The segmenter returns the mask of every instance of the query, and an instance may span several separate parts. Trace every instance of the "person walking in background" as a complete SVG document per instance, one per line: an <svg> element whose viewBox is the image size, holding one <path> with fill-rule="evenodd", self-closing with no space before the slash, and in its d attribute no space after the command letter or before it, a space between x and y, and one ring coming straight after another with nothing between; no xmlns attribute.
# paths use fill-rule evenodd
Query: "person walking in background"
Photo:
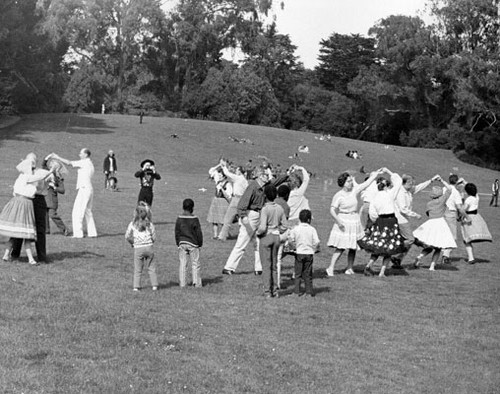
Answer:
<svg viewBox="0 0 500 394"><path fill-rule="evenodd" d="M212 198L207 217L207 221L212 224L213 235L213 239L217 239L219 234L219 227L223 226L227 210L232 197L233 191L232 185L223 173L221 162L215 166L209 169L209 176L215 183L215 194Z"/></svg>
<svg viewBox="0 0 500 394"><path fill-rule="evenodd" d="M134 262L133 291L141 291L141 280L143 269L148 269L152 290L154 291L158 290L158 282L154 257L153 245L156 240L156 233L154 224L152 222L150 208L146 205L140 204L135 208L133 220L129 224L125 233L125 239L134 247Z"/></svg>
<svg viewBox="0 0 500 394"><path fill-rule="evenodd" d="M264 295L269 298L278 296L277 290L278 286L277 269L277 256L280 243L280 234L284 232L285 213L282 207L275 202L277 195L277 190L274 185L270 184L265 186L264 191L266 201L264 206L261 211L260 218L260 223L255 234L260 238L259 247L260 259L262 263L263 273Z"/></svg>
<svg viewBox="0 0 500 394"><path fill-rule="evenodd" d="M452 194L453 186L449 184L440 177L437 180L441 181L444 185L446 190L443 194L443 187L433 187L430 196L431 200L427 204L427 215L429 219L417 228L413 233L415 240L415 245L421 246L423 249L414 261L414 268L419 268L422 258L433 252L431 263L429 270L434 271L442 249L446 248L449 249L456 248L457 246L454 236L446 220L447 202Z"/></svg>
<svg viewBox="0 0 500 394"><path fill-rule="evenodd" d="M77 168L77 179L76 188L78 192L74 202L72 214L73 238L83 238L83 221L85 218L87 229L87 233L88 237L97 237L97 232L92 212L93 198L93 192L92 179L94 175L94 166L90 158L91 154L90 149L84 148L79 152L80 160L72 161L65 159L54 153L48 156L60 160L63 164L70 165L74 168Z"/></svg>
<svg viewBox="0 0 500 394"><path fill-rule="evenodd" d="M105 189L109 189L114 190L116 189L116 172L118 171L116 159L115 155L113 150L109 150L109 151L103 162L103 172L105 177L104 184Z"/></svg>
<svg viewBox="0 0 500 394"><path fill-rule="evenodd" d="M461 231L468 257L468 264L474 264L478 261L474 258L473 248L473 244L480 242L492 242L492 237L487 225L482 216L478 213L479 201L479 197L476 185L472 183L467 183L464 188L467 195L463 205L465 213L461 221Z"/></svg>
<svg viewBox="0 0 500 394"><path fill-rule="evenodd" d="M224 223L217 238L222 241L226 240L229 234L229 230L234 221L237 216L237 207L240 200L248 185L248 181L241 166L237 166L233 168L229 168L225 159L221 159L220 165L223 173L232 184L233 193L232 194L231 200L224 216Z"/></svg>
<svg viewBox="0 0 500 394"><path fill-rule="evenodd" d="M194 207L194 201L191 199L185 199L183 202L183 214L178 216L175 225L175 241L178 248L179 256L179 283L180 287L186 287L186 273L188 258L191 260L192 274L192 282L194 287L202 287L201 271L199 261L200 249L203 245L203 236L199 219L193 215Z"/></svg>
<svg viewBox="0 0 500 394"><path fill-rule="evenodd" d="M50 167L54 167L54 173L47 178L48 189L46 199L47 208L46 225L46 234L50 234L50 219L54 222L63 235L68 236L70 233L57 211L58 207L58 194L64 194L65 190L63 174L67 172L64 166L58 162L46 158L43 163L42 167L46 169Z"/></svg>
<svg viewBox="0 0 500 394"><path fill-rule="evenodd" d="M330 212L334 220L334 224L329 237L328 246L334 248L334 250L329 267L326 270L327 276L333 277L335 264L342 255L346 248L348 251L348 265L345 273L349 275L354 275L353 267L356 251L358 247L358 241L363 237L365 233L361 225L360 217L358 211L358 197L361 192L370 186L380 172L380 170L371 173L366 181L360 184L355 183L355 179L347 172L342 173L338 178L338 186L343 188L334 195L331 203Z"/></svg>
<svg viewBox="0 0 500 394"><path fill-rule="evenodd" d="M492 183L491 192L492 190L492 195L489 206L493 206L498 207L498 203L499 187L499 179L494 179L496 180Z"/></svg>
<svg viewBox="0 0 500 394"><path fill-rule="evenodd" d="M369 261L366 266L364 272L365 276L373 276L374 272L371 268L380 255L383 257L382 267L378 277L385 277L385 271L393 256L405 251L404 239L400 231L396 215L397 206L396 199L402 185L402 180L399 175L384 168L384 172L390 175L390 181L382 177L377 179L378 192L374 197L370 204L369 213L370 218L373 223L364 236L359 242L359 246L371 254Z"/></svg>
<svg viewBox="0 0 500 394"><path fill-rule="evenodd" d="M455 174L450 174L449 179L449 183L451 186L450 193L447 201L446 202L446 209L444 217L456 242L457 240L457 221L464 213L462 205L462 198L456 186L460 178ZM450 257L452 249L447 247L443 252L442 262L445 264L450 264L451 262Z"/></svg>
<svg viewBox="0 0 500 394"><path fill-rule="evenodd" d="M141 187L138 198L138 202L143 201L147 203L151 208L153 200L153 188L155 180L160 180L161 178L160 174L156 172L155 164L153 160L149 159L143 160L140 165L141 169L134 174L135 177L140 179L140 183Z"/></svg>
<svg viewBox="0 0 500 394"><path fill-rule="evenodd" d="M302 279L305 284L305 292L307 296L314 297L313 280L313 258L315 253L319 251L320 241L316 229L311 225L312 215L310 210L302 210L299 214L300 223L289 231L289 241L293 246L296 251L295 260L295 281L294 294L300 296L300 285Z"/></svg>

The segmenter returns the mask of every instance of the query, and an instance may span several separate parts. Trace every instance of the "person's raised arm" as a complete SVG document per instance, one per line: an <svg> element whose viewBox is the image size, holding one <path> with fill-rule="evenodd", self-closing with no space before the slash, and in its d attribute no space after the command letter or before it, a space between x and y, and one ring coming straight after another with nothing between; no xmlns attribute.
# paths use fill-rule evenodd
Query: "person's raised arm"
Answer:
<svg viewBox="0 0 500 394"><path fill-rule="evenodd" d="M67 165L71 165L72 161L67 159L63 158L60 156L54 153L53 153L46 158L48 158L52 157L62 162L63 164Z"/></svg>
<svg viewBox="0 0 500 394"><path fill-rule="evenodd" d="M382 169L380 169L370 173L370 175L368 179L362 183L355 186L355 190L356 194L366 189L377 177L380 174L381 170Z"/></svg>

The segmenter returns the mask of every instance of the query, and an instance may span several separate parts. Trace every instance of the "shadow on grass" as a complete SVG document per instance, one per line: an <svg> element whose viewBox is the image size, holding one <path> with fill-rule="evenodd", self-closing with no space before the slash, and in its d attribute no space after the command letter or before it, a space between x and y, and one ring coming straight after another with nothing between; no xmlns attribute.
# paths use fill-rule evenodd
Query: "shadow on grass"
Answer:
<svg viewBox="0 0 500 394"><path fill-rule="evenodd" d="M100 135L114 133L114 128L107 125L104 119L98 119L87 115L69 114L49 114L46 116L36 116L36 123L28 116L24 118L19 122L0 130L0 143L4 140L11 140L23 142L28 142L32 143L37 141L30 134L34 132L65 132L73 134L96 135Z"/></svg>
<svg viewBox="0 0 500 394"><path fill-rule="evenodd" d="M58 262L62 261L75 259L80 258L86 259L95 258L103 258L107 256L100 254L95 253L88 251L74 252L70 252L62 251L64 252L49 253L48 255L50 262Z"/></svg>

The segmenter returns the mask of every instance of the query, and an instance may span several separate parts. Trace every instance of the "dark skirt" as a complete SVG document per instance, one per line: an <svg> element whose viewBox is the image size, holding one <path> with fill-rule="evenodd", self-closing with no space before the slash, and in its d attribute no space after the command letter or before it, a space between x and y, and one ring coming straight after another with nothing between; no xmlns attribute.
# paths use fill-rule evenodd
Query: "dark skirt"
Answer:
<svg viewBox="0 0 500 394"><path fill-rule="evenodd" d="M146 203L150 206L152 206L153 198L153 191L152 187L141 187L138 199L138 203L142 201Z"/></svg>
<svg viewBox="0 0 500 394"><path fill-rule="evenodd" d="M368 228L365 235L358 243L361 248L373 254L384 256L390 256L404 252L406 250L404 242L404 238L401 233L399 227L396 217L393 215L382 215Z"/></svg>

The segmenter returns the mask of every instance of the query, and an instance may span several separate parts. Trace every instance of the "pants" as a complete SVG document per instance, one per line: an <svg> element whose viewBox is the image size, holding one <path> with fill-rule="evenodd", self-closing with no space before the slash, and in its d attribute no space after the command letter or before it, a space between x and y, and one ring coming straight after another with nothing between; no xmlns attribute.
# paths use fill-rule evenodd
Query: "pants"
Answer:
<svg viewBox="0 0 500 394"><path fill-rule="evenodd" d="M73 237L78 238L83 238L83 221L85 217L87 228L87 233L88 237L96 237L97 233L92 212L93 194L93 189L91 188L80 188L75 199L72 214Z"/></svg>
<svg viewBox="0 0 500 394"><path fill-rule="evenodd" d="M186 270L189 257L191 261L192 271L192 282L195 287L202 287L202 283L200 270L199 255L199 248L188 244L180 244L178 248L179 254L179 281L180 287L186 287Z"/></svg>
<svg viewBox="0 0 500 394"><path fill-rule="evenodd" d="M104 185L105 189L111 188L114 188L115 186L114 184L113 187L111 187L109 179L115 177L115 172L113 171L111 171L104 174L105 179L104 180Z"/></svg>
<svg viewBox="0 0 500 394"><path fill-rule="evenodd" d="M300 294L300 282L302 278L305 283L305 290L306 294L313 295L312 273L313 259L313 255L305 254L297 254L295 258L295 288L294 292L297 294Z"/></svg>
<svg viewBox="0 0 500 394"><path fill-rule="evenodd" d="M446 209L444 216L445 219L448 225L455 240L456 242L457 238L457 212Z"/></svg>
<svg viewBox="0 0 500 394"><path fill-rule="evenodd" d="M277 257L280 244L280 239L279 235L269 234L260 239L259 246L260 259L261 259L263 271L263 281L265 293L274 295L278 287L277 268Z"/></svg>
<svg viewBox="0 0 500 394"><path fill-rule="evenodd" d="M255 234L257 228L259 224L260 215L259 212L253 211L248 211L248 219L249 223L245 226L240 218L240 229L236 243L226 262L224 269L232 271L235 271L243 255L246 248L251 241L254 245L254 250L255 260L254 267L255 271L262 271L262 267L259 252L259 241Z"/></svg>
<svg viewBox="0 0 500 394"><path fill-rule="evenodd" d="M491 200L489 205L492 206L494 205L495 207L498 206L498 193L493 193L492 196Z"/></svg>
<svg viewBox="0 0 500 394"><path fill-rule="evenodd" d="M149 274L151 285L153 287L158 287L158 281L156 271L156 265L154 262L154 254L152 246L148 246L144 247L134 248L134 267L133 288L141 288L141 278L144 267L147 269Z"/></svg>
<svg viewBox="0 0 500 394"><path fill-rule="evenodd" d="M67 229L63 221L59 215L57 211L57 209L51 208L47 208L46 223L46 234L50 234L50 218L55 223L57 227L61 232L66 233Z"/></svg>
<svg viewBox="0 0 500 394"><path fill-rule="evenodd" d="M140 192L138 198L138 202L140 202L142 201L147 203L150 207L152 206L153 198L153 191L152 187L141 187Z"/></svg>
<svg viewBox="0 0 500 394"><path fill-rule="evenodd" d="M222 240L226 240L229 233L229 229L233 222L237 214L237 205L241 198L240 196L233 196L228 207L224 217L224 221L223 226L219 234L218 238Z"/></svg>

